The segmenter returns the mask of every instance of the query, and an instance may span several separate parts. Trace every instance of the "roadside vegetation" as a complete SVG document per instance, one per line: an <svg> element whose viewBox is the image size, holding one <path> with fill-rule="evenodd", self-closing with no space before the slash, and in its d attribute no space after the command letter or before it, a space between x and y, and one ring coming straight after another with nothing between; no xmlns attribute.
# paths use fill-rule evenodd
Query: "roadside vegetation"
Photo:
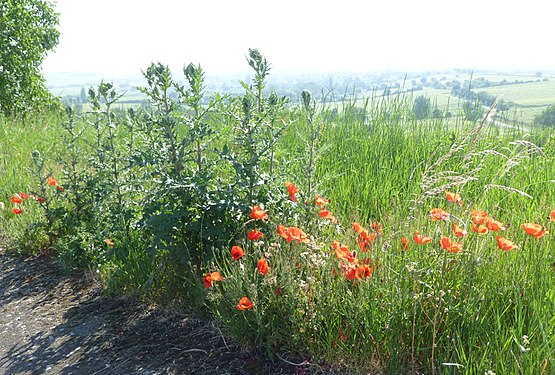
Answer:
<svg viewBox="0 0 555 375"><path fill-rule="evenodd" d="M270 65L259 51L250 49L246 60L252 71L252 81L243 82L241 95L206 94L204 69L190 63L176 79L164 64L153 64L144 71L146 86L140 89L148 98L148 105L123 111L117 105L121 93L106 81L86 93L90 109L79 114L69 107L64 113L50 112L20 119L1 118L0 227L6 245L16 252L57 256L68 267L96 271L109 292L131 294L153 302L168 303L222 323L229 335L274 357L293 353L317 367L349 369L353 373L383 372L388 373L553 373L555 252L553 244L555 213L555 138L549 128L527 130L497 128L483 120L486 113L469 119L463 105L429 116L415 111L413 95L401 94L333 102L303 90L294 101L267 88Z"/></svg>

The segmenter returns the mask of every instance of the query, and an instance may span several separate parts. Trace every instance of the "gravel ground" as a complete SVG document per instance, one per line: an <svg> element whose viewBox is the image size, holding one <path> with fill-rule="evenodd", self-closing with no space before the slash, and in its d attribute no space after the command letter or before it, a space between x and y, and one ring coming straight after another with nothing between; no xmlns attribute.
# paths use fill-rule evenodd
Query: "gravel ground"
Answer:
<svg viewBox="0 0 555 375"><path fill-rule="evenodd" d="M315 373L313 368L288 364L286 360L271 362L234 344L224 337L215 323L203 321L144 304L129 298L106 296L96 280L82 273L66 274L55 261L44 257L27 259L7 254L0 250L0 374L225 374L302 374Z"/></svg>

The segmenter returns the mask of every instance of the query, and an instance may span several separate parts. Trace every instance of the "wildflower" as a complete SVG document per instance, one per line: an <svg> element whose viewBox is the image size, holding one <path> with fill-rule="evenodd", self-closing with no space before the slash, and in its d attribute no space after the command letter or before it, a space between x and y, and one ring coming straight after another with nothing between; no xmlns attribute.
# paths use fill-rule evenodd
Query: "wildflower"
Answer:
<svg viewBox="0 0 555 375"><path fill-rule="evenodd" d="M332 247L335 251L335 256L340 260L348 261L346 262L352 263L356 261L356 252L350 252L347 246L342 244L337 241L333 240Z"/></svg>
<svg viewBox="0 0 555 375"><path fill-rule="evenodd" d="M337 218L329 211L325 209L321 209L319 213L319 217L322 218L324 218L334 223L337 223Z"/></svg>
<svg viewBox="0 0 555 375"><path fill-rule="evenodd" d="M354 229L356 233L361 234L361 233L366 230L362 227L362 225L357 222L353 222L352 224L353 228Z"/></svg>
<svg viewBox="0 0 555 375"><path fill-rule="evenodd" d="M547 228L539 224L533 223L524 223L526 224L522 224L522 227L526 233L537 238L540 238L547 234L548 232Z"/></svg>
<svg viewBox="0 0 555 375"><path fill-rule="evenodd" d="M367 265L361 265L357 267L356 274L359 279L367 279L372 276L373 269Z"/></svg>
<svg viewBox="0 0 555 375"><path fill-rule="evenodd" d="M277 226L278 234L288 242L296 241L299 243L309 243L310 241L307 236L305 232L300 229L296 227L290 227L288 228L281 224Z"/></svg>
<svg viewBox="0 0 555 375"><path fill-rule="evenodd" d="M442 236L440 243L441 247L450 252L456 253L462 251L463 244L459 242L455 242L451 240L452 239L445 236Z"/></svg>
<svg viewBox="0 0 555 375"><path fill-rule="evenodd" d="M415 242L419 244L423 244L428 243L432 241L432 238L427 236L424 236L418 233L418 231L415 231L414 234L413 238Z"/></svg>
<svg viewBox="0 0 555 375"><path fill-rule="evenodd" d="M553 221L551 222L555 221L555 209L553 209L550 213L550 221Z"/></svg>
<svg viewBox="0 0 555 375"><path fill-rule="evenodd" d="M242 248L239 246L233 246L231 250L231 254L232 258L236 261L240 259L240 258L244 256L244 252Z"/></svg>
<svg viewBox="0 0 555 375"><path fill-rule="evenodd" d="M315 198L315 204L320 207L321 210L322 208L322 207L330 203L330 200L325 199L317 194Z"/></svg>
<svg viewBox="0 0 555 375"><path fill-rule="evenodd" d="M473 223L477 225L483 224L487 219L488 218L488 214L485 212L481 210L472 210L471 213Z"/></svg>
<svg viewBox="0 0 555 375"><path fill-rule="evenodd" d="M39 196L36 198L39 203L43 203L45 202L45 198Z"/></svg>
<svg viewBox="0 0 555 375"><path fill-rule="evenodd" d="M507 251L514 249L519 247L511 241L499 236L497 236L495 237L499 248L502 250Z"/></svg>
<svg viewBox="0 0 555 375"><path fill-rule="evenodd" d="M240 310L249 310L253 308L253 302L248 299L248 297L244 296L246 297L242 297L239 302L237 306L236 304L236 308Z"/></svg>
<svg viewBox="0 0 555 375"><path fill-rule="evenodd" d="M286 228L283 224L279 224L277 228L278 233L282 238L287 239L288 237L288 228Z"/></svg>
<svg viewBox="0 0 555 375"><path fill-rule="evenodd" d="M455 224L454 222L452 227L454 232L457 237L463 237L467 235L468 233L466 229L458 227L456 223Z"/></svg>
<svg viewBox="0 0 555 375"><path fill-rule="evenodd" d="M472 231L473 231L480 234L485 234L489 232L488 228L484 225L473 224L471 227Z"/></svg>
<svg viewBox="0 0 555 375"><path fill-rule="evenodd" d="M371 246L372 241L376 238L376 234L374 233L370 235L365 235L361 234L358 238L357 240L357 244L361 251L366 252L368 252ZM365 230L363 233L367 233Z"/></svg>
<svg viewBox="0 0 555 375"><path fill-rule="evenodd" d="M252 207L252 210L250 214L250 218L253 219L259 219L263 221L263 222L268 219L268 214L257 205L256 205Z"/></svg>
<svg viewBox="0 0 555 375"><path fill-rule="evenodd" d="M257 270L264 276L268 273L269 269L269 266L267 260L264 258L262 258L258 261L257 266Z"/></svg>
<svg viewBox="0 0 555 375"><path fill-rule="evenodd" d="M61 186L57 186L57 190L61 192L64 192L65 191L63 187Z"/></svg>
<svg viewBox="0 0 555 375"><path fill-rule="evenodd" d="M502 231L506 229L501 222L500 222L496 220L491 217L488 217L485 222L486 227L490 230L493 231Z"/></svg>
<svg viewBox="0 0 555 375"><path fill-rule="evenodd" d="M110 239L105 239L104 241L107 245L111 247L114 246L114 242Z"/></svg>
<svg viewBox="0 0 555 375"><path fill-rule="evenodd" d="M296 202L298 201L296 195L301 190L292 183L288 181L287 180L286 185L289 195L290 199L294 202Z"/></svg>
<svg viewBox="0 0 555 375"><path fill-rule="evenodd" d="M211 272L213 273L208 273L204 276L203 280L205 287L205 288L209 288L214 285L212 284L215 282L223 280L219 272Z"/></svg>
<svg viewBox="0 0 555 375"><path fill-rule="evenodd" d="M18 195L13 195L11 198L11 202L15 203L16 204L21 204L22 202L22 200L20 196Z"/></svg>
<svg viewBox="0 0 555 375"><path fill-rule="evenodd" d="M451 202L456 203L458 203L460 207L461 206L463 205L463 202L459 194L454 193L452 192L446 191L446 199Z"/></svg>
<svg viewBox="0 0 555 375"><path fill-rule="evenodd" d="M254 230L249 231L247 236L249 240L254 241L254 240L258 240L264 236L262 232L256 229L252 229Z"/></svg>
<svg viewBox="0 0 555 375"><path fill-rule="evenodd" d="M377 234L381 234L383 233L383 229L382 225L378 222L377 221L373 221L371 225L373 229L374 229Z"/></svg>
<svg viewBox="0 0 555 375"><path fill-rule="evenodd" d="M51 176L49 177L48 177L47 181L48 185L53 186L58 186L58 184L57 180L56 180Z"/></svg>
<svg viewBox="0 0 555 375"><path fill-rule="evenodd" d="M27 200L29 197L29 195L23 192L19 193L19 195L22 199Z"/></svg>
<svg viewBox="0 0 555 375"><path fill-rule="evenodd" d="M343 264L342 266L342 270L343 274L347 280L352 281L354 281L357 277L357 268L355 264Z"/></svg>
<svg viewBox="0 0 555 375"><path fill-rule="evenodd" d="M13 213L17 215L21 214L24 211L21 209L16 207L16 208L13 209Z"/></svg>
<svg viewBox="0 0 555 375"><path fill-rule="evenodd" d="M402 237L401 240L401 242L403 246L404 251L410 250L409 249L409 241L406 237Z"/></svg>
<svg viewBox="0 0 555 375"><path fill-rule="evenodd" d="M436 208L435 208L430 211L430 215L433 221L441 220L445 220L445 221L449 220L450 214L443 210L444 209Z"/></svg>

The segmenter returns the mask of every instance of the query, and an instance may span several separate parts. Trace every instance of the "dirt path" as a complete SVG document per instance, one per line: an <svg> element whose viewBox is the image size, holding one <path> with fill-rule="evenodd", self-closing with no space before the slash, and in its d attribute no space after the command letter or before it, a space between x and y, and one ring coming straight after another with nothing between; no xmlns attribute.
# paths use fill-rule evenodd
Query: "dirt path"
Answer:
<svg viewBox="0 0 555 375"><path fill-rule="evenodd" d="M44 258L26 259L7 255L0 250L0 374L232 374L283 374L306 373L303 368L290 366L283 362L275 363L264 361L232 344L223 337L219 329L213 324L144 305L131 299L107 297L93 278L88 278L81 274L66 275L55 262Z"/></svg>

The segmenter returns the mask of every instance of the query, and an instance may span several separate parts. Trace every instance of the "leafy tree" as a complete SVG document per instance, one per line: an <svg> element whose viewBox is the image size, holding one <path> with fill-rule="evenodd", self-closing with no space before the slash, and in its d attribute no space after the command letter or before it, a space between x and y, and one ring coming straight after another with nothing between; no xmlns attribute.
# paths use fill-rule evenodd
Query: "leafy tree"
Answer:
<svg viewBox="0 0 555 375"><path fill-rule="evenodd" d="M545 127L555 127L555 105L551 105L541 112L539 115L535 116L534 121L533 121L536 126Z"/></svg>
<svg viewBox="0 0 555 375"><path fill-rule="evenodd" d="M57 27L59 23L58 15L54 10L52 4L45 0L1 0L0 5L0 112L6 115L22 114L33 108L36 108L49 102L52 98L45 87L45 80L40 70L40 65L48 53L58 44L59 34Z"/></svg>
<svg viewBox="0 0 555 375"><path fill-rule="evenodd" d="M429 98L423 95L420 95L415 99L412 110L412 114L414 115L416 119L421 120L429 117L431 112L431 103Z"/></svg>

